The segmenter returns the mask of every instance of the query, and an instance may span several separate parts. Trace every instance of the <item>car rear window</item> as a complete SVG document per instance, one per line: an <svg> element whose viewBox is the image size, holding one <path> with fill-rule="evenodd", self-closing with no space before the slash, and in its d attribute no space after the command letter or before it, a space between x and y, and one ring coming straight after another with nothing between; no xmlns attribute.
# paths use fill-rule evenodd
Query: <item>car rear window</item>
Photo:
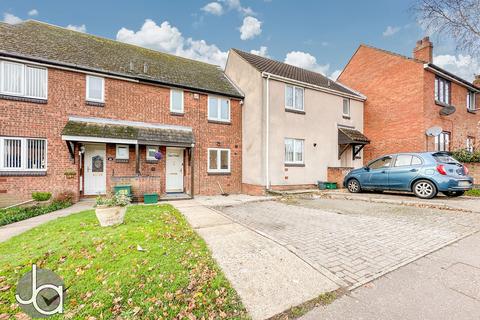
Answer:
<svg viewBox="0 0 480 320"><path fill-rule="evenodd" d="M436 161L440 163L451 164L459 164L459 162L451 156L447 154L441 153L431 155L435 158Z"/></svg>

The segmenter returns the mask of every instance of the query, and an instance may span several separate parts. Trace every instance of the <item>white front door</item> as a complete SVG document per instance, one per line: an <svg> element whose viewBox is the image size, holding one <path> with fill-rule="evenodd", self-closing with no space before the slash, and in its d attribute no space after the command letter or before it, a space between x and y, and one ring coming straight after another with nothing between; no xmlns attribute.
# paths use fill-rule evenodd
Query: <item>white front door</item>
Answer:
<svg viewBox="0 0 480 320"><path fill-rule="evenodd" d="M183 167L184 149L176 148L166 148L166 192L183 192Z"/></svg>
<svg viewBox="0 0 480 320"><path fill-rule="evenodd" d="M93 144L91 145L86 145L85 148L85 157L84 155L85 162L84 166L85 170L84 175L84 184L85 188L84 195L91 195L106 194L106 144Z"/></svg>

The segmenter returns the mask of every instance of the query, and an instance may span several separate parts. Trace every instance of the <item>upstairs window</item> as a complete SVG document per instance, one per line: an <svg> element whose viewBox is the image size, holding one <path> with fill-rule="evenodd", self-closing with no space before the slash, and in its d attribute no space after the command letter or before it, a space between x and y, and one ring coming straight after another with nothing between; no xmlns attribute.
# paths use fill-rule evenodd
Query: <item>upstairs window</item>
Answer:
<svg viewBox="0 0 480 320"><path fill-rule="evenodd" d="M1 94L18 96L39 99L47 99L47 70L48 69L9 61L0 61L0 92Z"/></svg>
<svg viewBox="0 0 480 320"><path fill-rule="evenodd" d="M223 122L230 122L230 101L229 99L213 96L208 96L208 120L218 121Z"/></svg>
<svg viewBox="0 0 480 320"><path fill-rule="evenodd" d="M435 137L435 150L438 151L450 151L450 146L451 136L450 132L443 131L440 135Z"/></svg>
<svg viewBox="0 0 480 320"><path fill-rule="evenodd" d="M343 116L348 117L350 117L350 99L348 99L344 98L343 101Z"/></svg>
<svg viewBox="0 0 480 320"><path fill-rule="evenodd" d="M45 171L47 168L47 141L44 139L22 138L8 137L0 137L0 171Z"/></svg>
<svg viewBox="0 0 480 320"><path fill-rule="evenodd" d="M102 103L104 102L104 78L100 77L87 75L86 80L86 100L88 101Z"/></svg>
<svg viewBox="0 0 480 320"><path fill-rule="evenodd" d="M184 92L181 90L170 89L170 111L174 113L184 113Z"/></svg>
<svg viewBox="0 0 480 320"><path fill-rule="evenodd" d="M467 110L472 111L476 111L475 98L475 93L471 91L468 91L467 96L467 100L466 98L467 104Z"/></svg>
<svg viewBox="0 0 480 320"><path fill-rule="evenodd" d="M288 85L286 85L285 90L285 105L286 109L291 109L300 111L304 111L304 88Z"/></svg>
<svg viewBox="0 0 480 320"><path fill-rule="evenodd" d="M450 105L450 99L451 85L450 81L447 80L436 76L435 81L435 98L436 102L441 102L439 103Z"/></svg>

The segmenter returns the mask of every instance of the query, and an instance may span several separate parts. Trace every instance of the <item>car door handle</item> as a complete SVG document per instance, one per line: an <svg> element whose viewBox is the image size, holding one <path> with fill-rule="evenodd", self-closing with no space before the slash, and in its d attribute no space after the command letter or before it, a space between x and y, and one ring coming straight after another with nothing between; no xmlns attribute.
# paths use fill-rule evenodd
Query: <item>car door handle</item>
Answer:
<svg viewBox="0 0 480 320"><path fill-rule="evenodd" d="M417 172L419 170L417 169L411 169L410 172Z"/></svg>
<svg viewBox="0 0 480 320"><path fill-rule="evenodd" d="M384 170L382 171L380 172L382 173L386 173L386 171Z"/></svg>

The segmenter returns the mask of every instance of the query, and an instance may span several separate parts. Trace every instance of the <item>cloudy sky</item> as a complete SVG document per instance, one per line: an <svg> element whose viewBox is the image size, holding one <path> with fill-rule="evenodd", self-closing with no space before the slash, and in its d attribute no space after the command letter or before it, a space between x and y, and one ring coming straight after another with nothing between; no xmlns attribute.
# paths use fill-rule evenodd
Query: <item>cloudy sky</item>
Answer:
<svg viewBox="0 0 480 320"><path fill-rule="evenodd" d="M345 65L360 43L364 43L410 56L415 42L424 36L426 32L416 23L409 9L411 0L328 1L288 0L230 0L204 1L200 0L182 1L153 0L119 1L42 1L0 0L0 18L6 23L17 23L27 19L34 19L80 31L118 40L220 65L225 65L228 49L233 47L320 72L334 78ZM442 67L472 81L474 73L480 73L480 58L456 52L451 40L433 34L435 62Z"/></svg>

